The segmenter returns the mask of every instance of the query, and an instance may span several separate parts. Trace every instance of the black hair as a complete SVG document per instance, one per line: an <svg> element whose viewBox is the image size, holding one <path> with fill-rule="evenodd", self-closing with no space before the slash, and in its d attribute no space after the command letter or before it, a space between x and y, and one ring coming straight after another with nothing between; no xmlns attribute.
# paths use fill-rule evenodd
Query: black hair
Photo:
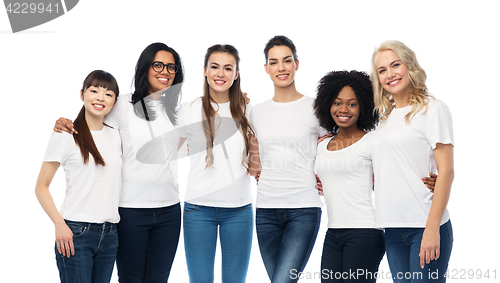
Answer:
<svg viewBox="0 0 500 283"><path fill-rule="evenodd" d="M296 48L292 40L287 37L283 35L277 35L270 39L267 43L264 49L264 53L266 62L267 64L268 58L268 53L271 48L275 46L285 46L289 47L292 52L293 57L294 61L298 60Z"/></svg>
<svg viewBox="0 0 500 283"><path fill-rule="evenodd" d="M177 106L178 106L181 100L181 89L184 78L184 72L180 56L174 49L162 43L153 43L146 47L141 54L136 65L133 86L134 84L135 89L132 94L131 102L134 106L134 112L138 117L149 120L155 120L156 116L154 112L148 104L142 100L149 95L149 90L150 86L147 77L148 72L151 67L151 63L154 59L156 53L163 50L172 54L178 69L171 87L165 90L161 96L160 102L163 106L163 111L169 118L173 125L176 125ZM146 108L146 115L144 109L144 108Z"/></svg>
<svg viewBox="0 0 500 283"><path fill-rule="evenodd" d="M74 134L73 137L75 143L80 149L84 164L89 163L89 153L93 156L95 164L105 166L105 162L98 149L94 141L86 120L85 117L86 110L83 105L77 117L73 122L74 128L79 134ZM93 70L85 79L81 91L82 98L87 89L93 86L96 87L102 87L114 92L115 96L115 105L119 95L119 88L116 79L108 72L101 70Z"/></svg>
<svg viewBox="0 0 500 283"><path fill-rule="evenodd" d="M333 134L337 134L339 127L332 118L330 110L333 103L342 89L346 86L350 86L353 90L359 103L360 113L357 123L357 127L363 131L368 132L374 129L378 123L378 113L374 112L374 104L373 91L370 77L366 72L352 71L334 71L327 74L320 80L317 89L317 96L314 103L315 114L319 121L321 126Z"/></svg>

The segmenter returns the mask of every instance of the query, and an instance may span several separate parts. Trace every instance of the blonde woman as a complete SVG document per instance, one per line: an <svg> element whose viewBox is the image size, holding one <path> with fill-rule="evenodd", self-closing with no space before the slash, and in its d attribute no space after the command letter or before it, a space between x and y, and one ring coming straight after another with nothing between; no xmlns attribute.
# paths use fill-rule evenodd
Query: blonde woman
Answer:
<svg viewBox="0 0 500 283"><path fill-rule="evenodd" d="M374 92L375 107L380 115L381 125L372 138L371 149L373 160L374 173L376 177L375 186L376 225L385 229L385 244L389 265L395 282L409 282L416 279L426 282L445 282L445 274L450 256L453 242L452 229L449 214L446 208L449 198L454 175L453 156L454 143L451 114L446 104L430 95L425 84L426 74L419 64L413 51L399 41L385 41L374 52L372 59L372 81ZM421 181L421 177L430 171L439 171L439 177L436 182L434 193L430 192Z"/></svg>

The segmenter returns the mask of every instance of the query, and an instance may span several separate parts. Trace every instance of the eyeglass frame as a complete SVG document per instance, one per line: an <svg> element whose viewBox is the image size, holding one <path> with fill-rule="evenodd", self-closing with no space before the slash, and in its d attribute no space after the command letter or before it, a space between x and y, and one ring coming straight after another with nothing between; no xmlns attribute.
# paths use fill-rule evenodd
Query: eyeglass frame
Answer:
<svg viewBox="0 0 500 283"><path fill-rule="evenodd" d="M175 64L170 63L166 64L160 61L154 61L150 63L152 68L155 72L160 73L164 70L166 66L167 68L167 72L170 74L176 74L179 70L179 66ZM158 63L162 65L163 66L161 70L159 71L155 70L154 65L156 63ZM170 66L174 66L175 68L175 72L173 73L170 72L168 68Z"/></svg>

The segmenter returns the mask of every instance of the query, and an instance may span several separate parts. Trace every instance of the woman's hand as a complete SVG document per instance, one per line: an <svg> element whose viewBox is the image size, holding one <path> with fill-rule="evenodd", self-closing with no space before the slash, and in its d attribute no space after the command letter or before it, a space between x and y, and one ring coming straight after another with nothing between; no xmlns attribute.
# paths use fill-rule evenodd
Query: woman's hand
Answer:
<svg viewBox="0 0 500 283"><path fill-rule="evenodd" d="M248 97L246 92L241 93L243 94L246 104L249 104L250 102L250 98Z"/></svg>
<svg viewBox="0 0 500 283"><path fill-rule="evenodd" d="M57 248L59 253L69 258L69 257L74 255L75 254L73 242L73 233L70 228L69 228L65 222L62 222L62 223L55 225L56 237L56 242Z"/></svg>
<svg viewBox="0 0 500 283"><path fill-rule="evenodd" d="M439 226L438 229L432 228L425 228L422 238L420 251L419 255L420 259L420 265L423 270L425 264L429 264L431 260L437 260L440 255L440 241Z"/></svg>
<svg viewBox="0 0 500 283"><path fill-rule="evenodd" d="M69 133L72 134L78 134L78 133L74 128L74 124L73 126L72 120L67 119L62 117L60 117L56 122L56 123L53 130L56 132L61 133L64 131Z"/></svg>
<svg viewBox="0 0 500 283"><path fill-rule="evenodd" d="M431 173L430 172L429 177L426 177L422 178L422 180L427 187L432 191L430 192L434 192L435 185L438 175Z"/></svg>
<svg viewBox="0 0 500 283"><path fill-rule="evenodd" d="M323 136L318 139L318 144L324 140L325 139L331 137L333 137L333 134L329 133Z"/></svg>
<svg viewBox="0 0 500 283"><path fill-rule="evenodd" d="M322 183L318 175L316 173L316 179L317 183L315 187L318 191L318 195L320 196L324 196L323 187L322 188Z"/></svg>

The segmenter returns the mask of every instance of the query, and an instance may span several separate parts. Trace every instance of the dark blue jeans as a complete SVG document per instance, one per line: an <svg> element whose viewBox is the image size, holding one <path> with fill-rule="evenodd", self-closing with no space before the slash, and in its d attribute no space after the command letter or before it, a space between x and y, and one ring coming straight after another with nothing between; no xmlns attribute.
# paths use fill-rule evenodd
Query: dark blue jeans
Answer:
<svg viewBox="0 0 500 283"><path fill-rule="evenodd" d="M298 278L296 275L304 269L308 260L314 245L320 225L321 215L321 208L317 207L310 208L280 209L257 208L256 213L256 228L258 241L261 254L267 272L272 283L297 282Z"/></svg>
<svg viewBox="0 0 500 283"><path fill-rule="evenodd" d="M333 229L329 228L325 237L321 265L321 282L376 282L378 268L385 252L384 243L384 234L383 230L358 228L354 229Z"/></svg>
<svg viewBox="0 0 500 283"><path fill-rule="evenodd" d="M189 203L185 203L184 208L183 220L185 252L187 265L189 274L189 282L196 283L210 283L214 282L214 268L217 240L219 234L222 262L222 282L235 283L245 283L250 257L252 243L253 229L253 212L251 203L242 207L230 208L213 207L196 205Z"/></svg>
<svg viewBox="0 0 500 283"><path fill-rule="evenodd" d="M137 283L167 282L176 252L180 233L181 221L181 214L180 203L171 206L159 208L119 208L121 220L118 224L119 240L119 244L117 258L117 265L119 282L124 283L132 282Z"/></svg>
<svg viewBox="0 0 500 283"><path fill-rule="evenodd" d="M73 233L73 242L75 251L74 255L68 258L61 255L58 251L56 244L55 250L57 265L59 270L60 278L62 283L109 283L111 278L117 251L118 243L118 236L116 224L107 222L103 223L91 223L70 221L66 220L66 223Z"/></svg>
<svg viewBox="0 0 500 283"><path fill-rule="evenodd" d="M403 282L407 283L414 282L446 282L445 274L447 270L453 243L453 232L451 222L449 221L440 226L440 257L436 260L431 260L430 263L425 265L423 269L420 266L420 259L419 255L424 228L385 228L385 239L387 258L394 282Z"/></svg>

